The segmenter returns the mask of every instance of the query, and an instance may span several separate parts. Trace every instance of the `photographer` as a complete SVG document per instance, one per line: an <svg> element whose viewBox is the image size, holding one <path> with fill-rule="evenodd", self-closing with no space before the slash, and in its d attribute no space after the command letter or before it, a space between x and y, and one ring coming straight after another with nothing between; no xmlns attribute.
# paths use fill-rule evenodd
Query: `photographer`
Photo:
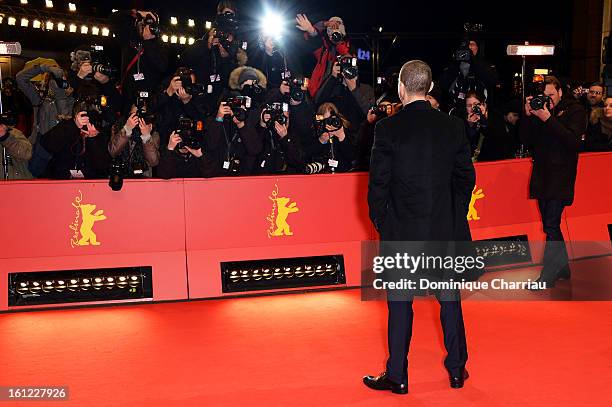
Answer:
<svg viewBox="0 0 612 407"><path fill-rule="evenodd" d="M74 100L72 96L73 89L67 86L65 72L52 60L37 59L28 64L16 76L17 85L27 98L34 108L34 120L30 142L35 143L38 136L47 132L62 120L71 117Z"/></svg>
<svg viewBox="0 0 612 407"><path fill-rule="evenodd" d="M387 101L383 101L377 106L370 108L366 117L366 121L361 125L357 137L357 145L356 158L353 167L354 170L359 171L368 171L369 168L371 152L374 141L374 132L376 124L381 120L387 117L389 117L401 110L401 104L393 104Z"/></svg>
<svg viewBox="0 0 612 407"><path fill-rule="evenodd" d="M158 165L160 156L159 150L160 140L159 133L153 130L152 116L148 115L135 105L133 105L129 116L122 127L118 124L114 125L112 131L111 139L109 143L109 152L112 158L120 158L122 164L125 171L124 178L140 178L144 177L148 178L152 178L152 168Z"/></svg>
<svg viewBox="0 0 612 407"><path fill-rule="evenodd" d="M192 70L184 67L179 67L169 80L165 86L165 90L160 93L152 102L151 109L157 116L161 145L166 145L171 133L178 128L179 117L187 117L191 119L195 122L200 121L204 121L206 117L206 108L204 105L204 97L202 94L202 84L196 84L196 77Z"/></svg>
<svg viewBox="0 0 612 407"><path fill-rule="evenodd" d="M158 176L163 179L182 178L209 178L215 176L217 171L214 158L204 151L200 137L185 134L184 131L173 131L170 136L166 147L162 149L159 165L157 169Z"/></svg>
<svg viewBox="0 0 612 407"><path fill-rule="evenodd" d="M237 37L239 26L237 15L237 8L232 1L224 0L217 5L217 16L214 27L202 38L197 40L192 46L186 48L181 58L184 65L190 67L207 88L206 106L209 113L215 112L218 101L223 91L228 85L230 74L237 66L246 64L247 58L245 51L240 48L240 42Z"/></svg>
<svg viewBox="0 0 612 407"><path fill-rule="evenodd" d="M139 92L143 91L153 93L161 82L168 68L168 60L160 43L160 37L159 18L155 13L147 11L139 11L134 9L129 11L121 11L113 13L111 17L112 30L117 34L117 39L122 46L121 51L120 87L122 92L122 111L126 111L134 104Z"/></svg>
<svg viewBox="0 0 612 407"><path fill-rule="evenodd" d="M472 91L466 95L466 131L472 150L472 161L491 161L508 159L513 157L516 150L515 142L506 131L506 126L503 115L499 112L490 110L488 105L485 101L484 96Z"/></svg>
<svg viewBox="0 0 612 407"><path fill-rule="evenodd" d="M74 98L77 100L83 100L86 98L97 99L105 101L105 119L110 125L114 124L115 114L121 112L121 98L111 79L112 69L107 63L103 63L95 60L93 53L100 53L90 48L85 49L81 48L74 51L71 55L72 66L68 74L68 80L71 86L74 90Z"/></svg>
<svg viewBox="0 0 612 407"><path fill-rule="evenodd" d="M317 62L313 71L310 77L309 91L312 98L315 98L320 88L326 79L331 75L338 56L350 54L350 42L346 38L346 30L343 21L340 17L333 17L326 21L321 21L313 25L309 20L307 16L303 14L298 14L296 18L297 28L304 32L304 37L307 42L309 52L311 49Z"/></svg>
<svg viewBox="0 0 612 407"><path fill-rule="evenodd" d="M9 127L6 123L0 122L0 182L6 179L11 180L17 180L32 179L32 176L28 169L28 162L32 156L32 146L23 133L18 129ZM6 155L7 163L3 162L3 157ZM6 173L4 164L7 164L8 174Z"/></svg>
<svg viewBox="0 0 612 407"><path fill-rule="evenodd" d="M324 103L332 103L338 108L340 112L354 127L355 132L359 125L363 122L368 111L373 104L375 100L373 88L369 85L361 84L358 78L358 73L356 63L356 58L349 55L345 55L334 63L330 76L324 82L318 92L315 99L315 104L320 105Z"/></svg>
<svg viewBox="0 0 612 407"><path fill-rule="evenodd" d="M270 36L261 35L258 47L254 47L255 51L249 58L250 65L264 73L268 81L268 89L276 89L280 87L281 83L285 80L290 80L301 75L301 69L299 69L297 62L289 55L285 51L288 47L281 50L276 40Z"/></svg>
<svg viewBox="0 0 612 407"><path fill-rule="evenodd" d="M304 166L299 141L290 134L289 126L290 122L289 117L289 107L287 103L277 103L267 105L262 109L258 126L256 127L256 131L261 141L262 146L262 150L255 161L255 165L253 171L253 175L274 174L282 173L289 174L301 172Z"/></svg>
<svg viewBox="0 0 612 407"><path fill-rule="evenodd" d="M606 97L603 108L596 108L591 114L585 140L585 151L593 152L598 151L612 151L612 97Z"/></svg>
<svg viewBox="0 0 612 407"><path fill-rule="evenodd" d="M108 136L97 129L96 122L100 122L100 113L97 106L81 101L75 103L73 110L73 119L65 120L61 122L41 138L41 146L52 155L43 175L45 178L58 179L102 179L107 177L110 160L108 149Z"/></svg>
<svg viewBox="0 0 612 407"><path fill-rule="evenodd" d="M459 47L454 53L453 57L454 61L443 73L440 79L440 85L443 90L448 93L448 98L447 103L450 112L454 108L459 108L460 111L455 114L461 117L466 115L463 109L465 102L465 95L470 91L475 91L484 95L489 105L494 104L494 95L498 81L498 76L495 67L485 60L480 49L480 42L473 38L469 38L462 41Z"/></svg>
<svg viewBox="0 0 612 407"><path fill-rule="evenodd" d="M315 119L314 133L309 144L304 147L304 153L307 173L328 172L346 172L351 170L353 162L355 158L355 149L353 143L353 138L350 128L350 123L340 113L337 107L330 103L325 103L318 108Z"/></svg>
<svg viewBox="0 0 612 407"><path fill-rule="evenodd" d="M519 122L519 135L523 143L531 146L533 154L533 167L530 184L530 195L533 200L537 198L542 218L543 228L547 241L543 261L544 265L539 280L546 283L547 287L553 287L558 279L570 278L567 252L560 225L564 208L573 203L578 160L578 151L581 135L585 132L586 120L584 109L572 98L562 99L563 93L559 80L552 76L547 76L544 81L545 88L541 94L528 97L525 106L526 117Z"/></svg>

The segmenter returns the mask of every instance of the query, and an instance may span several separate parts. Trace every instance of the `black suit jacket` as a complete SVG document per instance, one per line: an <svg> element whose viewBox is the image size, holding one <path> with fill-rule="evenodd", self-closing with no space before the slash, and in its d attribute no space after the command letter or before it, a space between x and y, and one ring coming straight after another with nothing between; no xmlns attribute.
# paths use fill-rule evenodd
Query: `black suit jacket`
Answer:
<svg viewBox="0 0 612 407"><path fill-rule="evenodd" d="M522 141L531 147L533 154L533 167L530 184L530 192L531 198L549 200L562 200L573 201L578 161L578 153L581 137L585 132L587 123L584 108L578 103L571 100L563 100L552 112L553 116L545 123L533 116L520 121L519 135Z"/></svg>
<svg viewBox="0 0 612 407"><path fill-rule="evenodd" d="M398 114L380 121L376 126L370 166L369 192L368 197L370 216L381 236L381 241L466 241L471 239L466 216L475 182L475 171L472 163L469 143L466 136L463 122L459 119L433 109L428 101L416 101L406 106Z"/></svg>

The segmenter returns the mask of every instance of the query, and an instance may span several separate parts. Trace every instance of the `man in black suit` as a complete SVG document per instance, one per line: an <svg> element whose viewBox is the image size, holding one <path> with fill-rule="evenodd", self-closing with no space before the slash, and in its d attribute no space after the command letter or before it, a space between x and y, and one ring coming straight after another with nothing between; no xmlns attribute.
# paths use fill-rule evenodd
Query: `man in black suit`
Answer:
<svg viewBox="0 0 612 407"><path fill-rule="evenodd" d="M577 174L578 154L581 139L586 130L587 122L584 108L572 98L562 99L563 91L559 80L553 76L547 76L544 82L543 103L537 104L532 103L533 97L528 97L525 106L526 118L520 122L519 133L522 142L530 146L533 153L533 167L530 183L530 195L532 199L537 199L542 218L543 230L546 235L546 243L541 274L537 281L545 283L547 288L553 287L558 279L569 279L571 275L568 260L568 255L561 229L561 221L564 208L573 204L575 182Z"/></svg>
<svg viewBox="0 0 612 407"><path fill-rule="evenodd" d="M467 218L468 207L475 182L475 173L471 158L470 147L462 121L432 108L426 97L432 86L431 68L425 63L417 60L406 63L400 73L398 92L404 107L402 111L377 123L372 151L368 199L371 219L380 234L382 251L384 242L396 241L445 242L471 240ZM401 395L408 392L407 356L412 332L412 295L399 301L388 294L388 337L389 357L385 372L378 377L368 376L362 378L367 387L377 390L388 390ZM447 356L445 366L449 373L451 388L461 388L466 377L467 347L459 292L439 292L434 292L441 305L441 319Z"/></svg>

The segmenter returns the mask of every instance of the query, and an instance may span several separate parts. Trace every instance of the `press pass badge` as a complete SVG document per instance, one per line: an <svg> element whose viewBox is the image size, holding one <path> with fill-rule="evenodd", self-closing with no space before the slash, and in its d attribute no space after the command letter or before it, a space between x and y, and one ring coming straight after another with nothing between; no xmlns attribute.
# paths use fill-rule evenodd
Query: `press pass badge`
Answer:
<svg viewBox="0 0 612 407"><path fill-rule="evenodd" d="M281 78L284 79L290 79L292 75L290 71L288 70L281 73Z"/></svg>
<svg viewBox="0 0 612 407"><path fill-rule="evenodd" d="M223 169L228 170L230 167L230 162L228 161L224 161L223 165Z"/></svg>
<svg viewBox="0 0 612 407"><path fill-rule="evenodd" d="M207 92L208 94L212 94L213 92L213 88L212 84L209 84L207 87Z"/></svg>
<svg viewBox="0 0 612 407"><path fill-rule="evenodd" d="M141 81L145 79L145 77L143 73L137 73L133 75L135 81Z"/></svg>
<svg viewBox="0 0 612 407"><path fill-rule="evenodd" d="M71 178L74 179L84 179L84 175L81 170L80 170L72 169L74 170L70 170Z"/></svg>
<svg viewBox="0 0 612 407"><path fill-rule="evenodd" d="M328 162L329 166L333 168L337 168L339 163L337 160L329 159Z"/></svg>

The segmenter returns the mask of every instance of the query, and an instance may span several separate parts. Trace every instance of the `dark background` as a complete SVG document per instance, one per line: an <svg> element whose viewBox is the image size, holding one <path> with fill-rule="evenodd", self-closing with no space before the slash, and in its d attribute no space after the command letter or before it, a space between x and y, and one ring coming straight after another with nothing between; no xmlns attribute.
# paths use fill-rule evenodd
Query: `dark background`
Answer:
<svg viewBox="0 0 612 407"><path fill-rule="evenodd" d="M501 78L507 85L514 73L520 71L520 58L505 56L506 45L525 42L555 44L557 48L555 57L529 59L529 68L539 67L552 69L558 75L579 80L591 81L599 79L599 69L603 0L558 0L554 2L539 2L519 0L499 2L487 1L370 1L362 0L344 1L336 0L314 1L270 1L264 3L287 16L289 29L294 39L300 35L292 20L297 12L307 13L312 23L336 15L342 17L356 47L367 50L378 33L378 27L382 26L384 39L380 40L382 68L397 66L410 59L420 58L430 63L436 77L448 63L463 34L463 26L466 22L483 24L484 30L480 33L486 58L497 66ZM214 18L217 1L153 0L107 0L103 1L73 0L77 4L79 21L86 21L91 18L107 18L113 8L122 9L134 8L158 11L166 30L199 38L203 33L203 22ZM76 46L93 42L105 44L109 53L117 53L116 40L70 33L44 32L30 28L8 27L5 20L0 26L0 40L21 42L25 50L23 60L44 53L66 63L69 52ZM257 0L238 0L241 17L245 27L256 33L257 18L262 15L264 2ZM30 11L44 10L44 0L29 0L29 5L22 7ZM362 80L371 82L371 64L362 61ZM67 13L67 1L54 0L54 12ZM167 44L168 52L175 57L181 53L183 46ZM21 7L18 0L0 0L1 7ZM192 29L187 27L187 18L195 18L198 29ZM169 25L170 16L179 17L179 26L173 27ZM402 33L393 47L389 48L394 33ZM291 35L287 39L292 50L299 49L292 46ZM310 56L304 55L304 61L311 61Z"/></svg>

